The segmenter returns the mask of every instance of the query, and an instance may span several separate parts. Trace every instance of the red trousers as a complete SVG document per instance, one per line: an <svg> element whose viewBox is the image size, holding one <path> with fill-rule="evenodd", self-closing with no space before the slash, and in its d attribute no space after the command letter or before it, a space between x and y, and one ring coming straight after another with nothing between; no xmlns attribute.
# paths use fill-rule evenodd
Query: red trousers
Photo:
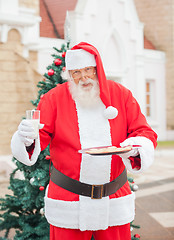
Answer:
<svg viewBox="0 0 174 240"><path fill-rule="evenodd" d="M110 227L109 228L105 230L91 231L81 231L78 229L68 229L56 227L50 225L50 240L91 240L93 234L94 239L97 240L131 240L130 224L127 224L125 225Z"/></svg>

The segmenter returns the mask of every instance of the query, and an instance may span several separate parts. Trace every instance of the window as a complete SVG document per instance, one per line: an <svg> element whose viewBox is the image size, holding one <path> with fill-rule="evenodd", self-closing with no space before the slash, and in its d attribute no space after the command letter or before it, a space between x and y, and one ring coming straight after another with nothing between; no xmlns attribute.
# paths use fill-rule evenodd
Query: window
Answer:
<svg viewBox="0 0 174 240"><path fill-rule="evenodd" d="M155 117L155 99L154 84L155 84L154 80L147 80L146 83L146 115L149 119L150 118L154 119Z"/></svg>
<svg viewBox="0 0 174 240"><path fill-rule="evenodd" d="M149 117L150 117L151 113L150 102L150 82L146 82L146 116Z"/></svg>

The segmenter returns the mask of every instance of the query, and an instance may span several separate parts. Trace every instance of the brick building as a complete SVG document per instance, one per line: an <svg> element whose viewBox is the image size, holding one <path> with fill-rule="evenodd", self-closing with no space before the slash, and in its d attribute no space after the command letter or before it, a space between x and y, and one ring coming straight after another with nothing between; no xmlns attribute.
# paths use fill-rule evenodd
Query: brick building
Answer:
<svg viewBox="0 0 174 240"><path fill-rule="evenodd" d="M160 50L165 52L166 56L166 90L165 88L166 94L166 106L167 128L169 130L173 130L174 130L174 10L173 12L174 6L174 2L171 0L144 0L138 1L140 0L134 0L140 21L144 23L144 32L146 37L152 42L156 49ZM172 131L171 132L172 136L173 135Z"/></svg>
<svg viewBox="0 0 174 240"><path fill-rule="evenodd" d="M0 84L1 88L0 101L0 129L1 133L0 140L0 155L10 154L10 139L16 128L22 116L24 116L26 108L31 108L32 106L30 102L31 99L35 99L37 95L36 83L41 77L37 70L37 52L31 51L27 48L31 42L27 35L31 33L35 24L39 24L40 20L39 13L39 1L19 1L19 6L17 1L12 1L8 0L6 1L0 1Z"/></svg>
<svg viewBox="0 0 174 240"><path fill-rule="evenodd" d="M174 115L174 87L173 78L174 71L172 59L173 55L172 34L171 30L173 25L172 14L172 1L163 0L159 0L157 5L157 0L133 0L112 0L106 1L92 0L66 0L62 1L58 0L0 0L0 84L1 88L0 103L0 110L1 114L0 125L1 134L0 141L0 155L10 155L10 140L13 133L17 128L22 116L26 115L24 110L33 108L29 100L36 98L37 94L36 84L42 78L42 74L46 71L46 66L52 62L53 46L60 47L65 41L64 28L65 20L70 21L70 25L68 30L71 37L72 44L82 40L90 42L95 45L100 50L106 71L107 77L120 82L132 90L134 94L140 103L143 112L147 117L149 122L152 126L159 134L161 139L174 139L173 131L167 132L166 125L171 131L174 127L173 121ZM165 106L165 93L167 96L167 109ZM69 10L69 18L66 18L66 11ZM165 71L166 73L166 83L165 80ZM164 90L166 85L166 93Z"/></svg>

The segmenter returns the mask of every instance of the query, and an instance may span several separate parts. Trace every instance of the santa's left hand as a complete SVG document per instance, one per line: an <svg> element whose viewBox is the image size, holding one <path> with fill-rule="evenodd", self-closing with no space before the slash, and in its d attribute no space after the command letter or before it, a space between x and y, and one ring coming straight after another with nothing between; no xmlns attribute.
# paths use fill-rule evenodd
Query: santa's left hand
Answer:
<svg viewBox="0 0 174 240"><path fill-rule="evenodd" d="M128 159L130 157L134 157L138 155L139 153L138 148L134 148L128 152L120 154L118 155L121 157L125 159ZM131 146L135 144L134 141L133 142L131 138L129 138L124 141L125 142L120 143L120 146L123 147Z"/></svg>

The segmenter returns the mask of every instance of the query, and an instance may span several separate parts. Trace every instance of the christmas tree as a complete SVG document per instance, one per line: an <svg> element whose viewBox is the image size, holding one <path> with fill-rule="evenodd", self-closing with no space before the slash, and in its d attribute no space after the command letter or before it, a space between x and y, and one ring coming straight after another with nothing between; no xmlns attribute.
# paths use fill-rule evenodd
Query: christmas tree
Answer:
<svg viewBox="0 0 174 240"><path fill-rule="evenodd" d="M128 176L128 179L131 190L135 192L136 191L138 190L138 186L135 184L134 183L134 179L133 178ZM130 223L131 231L135 228L136 229L141 227L138 225L136 225L132 222ZM131 238L131 240L139 240L140 239L140 235L138 234L134 234Z"/></svg>
<svg viewBox="0 0 174 240"><path fill-rule="evenodd" d="M44 214L44 198L46 186L47 186L49 181L50 158L49 149L49 145L45 150L40 153L38 160L33 166L26 166L18 161L14 158L12 159L16 165L16 169L12 173L10 177L10 184L9 188L13 193L13 195L7 195L3 198L0 199L0 210L3 212L0 216L0 230L5 230L4 238L0 238L2 240L7 240L9 233L10 229L16 229L15 233L14 240L29 240L33 239L38 240L49 240L49 225L46 220ZM57 53L52 55L54 59L52 64L47 67L47 73L44 74L44 79L38 83L39 90L37 100L31 101L35 108L44 94L53 88L57 86L57 84L61 84L66 81L63 80L61 74L65 67L65 56L66 52L69 47L69 42L65 45L64 43L60 49L54 48ZM136 191L136 185L133 185L133 178L128 178L132 191ZM132 238L132 240L137 240L141 237L136 233ZM18 178L17 179L16 175L19 171L22 177ZM131 228L135 228L140 227L132 224L131 222Z"/></svg>
<svg viewBox="0 0 174 240"><path fill-rule="evenodd" d="M35 165L31 166L26 166L18 161L14 158L12 159L16 165L16 169L12 173L10 177L10 184L9 189L12 191L13 195L7 195L3 198L0 199L0 210L3 212L0 216L0 231L5 230L4 238L0 240L4 240L8 239L10 229L16 229L15 233L14 240L29 240L33 239L38 240L49 240L49 225L46 220L44 214L44 198L46 186L48 185L49 179L50 156L49 151L49 145L45 150L40 153L38 160ZM57 84L61 84L66 81L62 80L61 74L65 67L65 56L66 52L69 47L69 43L62 45L61 49L54 48L56 53L52 55L54 59L52 64L47 67L47 73L44 74L44 79L38 83L39 90L37 99L31 102L36 108L38 104L43 95L51 89L57 86ZM16 175L18 172L22 173L22 178L16 177Z"/></svg>

